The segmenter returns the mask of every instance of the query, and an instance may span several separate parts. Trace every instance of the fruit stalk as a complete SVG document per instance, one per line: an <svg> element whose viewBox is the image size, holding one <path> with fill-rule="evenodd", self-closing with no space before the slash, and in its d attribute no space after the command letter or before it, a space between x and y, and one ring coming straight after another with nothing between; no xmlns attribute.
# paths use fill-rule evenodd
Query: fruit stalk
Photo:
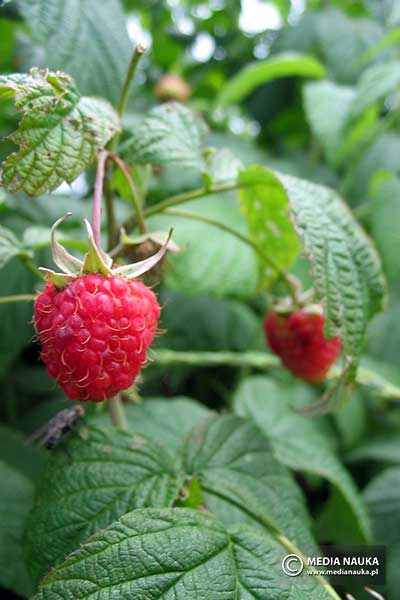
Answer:
<svg viewBox="0 0 400 600"><path fill-rule="evenodd" d="M103 186L105 163L107 159L107 151L101 150L98 155L98 163L94 189L92 213L92 225L95 243L100 247L101 217L101 210Z"/></svg>
<svg viewBox="0 0 400 600"><path fill-rule="evenodd" d="M140 201L135 184L131 175L127 164L115 154L109 152L109 157L118 167L124 176L130 190L133 204L135 210L136 220L138 224L140 232L143 234L147 232L146 224L144 219Z"/></svg>
<svg viewBox="0 0 400 600"><path fill-rule="evenodd" d="M123 405L121 398L119 394L108 400L108 406L111 420L114 427L121 430L126 431L128 427L127 421Z"/></svg>

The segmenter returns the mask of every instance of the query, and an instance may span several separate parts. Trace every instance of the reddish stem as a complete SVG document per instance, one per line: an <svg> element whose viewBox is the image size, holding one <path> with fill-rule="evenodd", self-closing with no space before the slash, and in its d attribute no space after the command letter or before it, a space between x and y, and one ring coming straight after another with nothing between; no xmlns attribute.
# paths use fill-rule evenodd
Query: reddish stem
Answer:
<svg viewBox="0 0 400 600"><path fill-rule="evenodd" d="M108 154L106 150L101 150L98 155L98 161L97 170L94 188L92 215L92 226L94 235L94 239L97 245L100 246L101 218L101 211L103 187L105 164Z"/></svg>

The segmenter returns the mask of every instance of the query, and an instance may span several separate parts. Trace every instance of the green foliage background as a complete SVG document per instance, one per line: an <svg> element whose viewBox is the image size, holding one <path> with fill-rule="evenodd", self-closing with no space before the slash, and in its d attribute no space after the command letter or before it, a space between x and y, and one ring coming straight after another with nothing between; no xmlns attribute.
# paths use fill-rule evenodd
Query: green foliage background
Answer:
<svg viewBox="0 0 400 600"><path fill-rule="evenodd" d="M31 294L41 286L32 265L50 265L49 235L52 222L70 210L73 214L60 230L60 239L75 254L87 249L81 218L90 216L94 167L75 178L93 159L95 143L104 144L117 127L110 103L116 106L134 43L143 42L149 49L141 59L123 117L118 150L132 169L151 232L175 227L174 238L184 251L169 257L157 289L163 308L161 326L166 332L158 338L138 389L144 403L128 406L129 433L111 431L105 413L89 408L82 435L74 435L53 457L25 445L26 438L68 403L41 366L31 320L31 303L0 303L1 496L0 543L0 585L25 597L49 599L94 594L105 599L108 588L126 598L247 599L323 600L334 595L315 581L285 581L278 565L284 549L276 532L300 549L319 543L388 543L388 584L380 590L390 600L398 599L400 539L400 373L400 256L400 9L397 0L281 0L253 3L253 11L272 4L279 27L253 13L254 31L245 31L245 2L181 0L177 1L13 0L0 8L0 134L32 142L28 98L34 84L8 75L39 66L67 73L73 119L83 127L79 140L64 114L56 113L49 127L56 148L60 128L78 149L85 139L85 153L80 163L65 161L61 174L39 168L39 179L26 167L24 149L3 164L0 198L0 295ZM341 334L346 352L353 360L355 384L348 398L333 414L311 418L292 411L317 399L325 389L300 383L283 370L265 347L261 321L273 297L286 294L279 271L288 270L328 302L329 334ZM161 104L154 88L165 73L181 76L192 89L185 106ZM118 223L130 218L133 209L125 183L116 171L112 180ZM154 210L162 200L203 189L202 197L185 197L181 215ZM211 221L223 222L273 255L273 267L241 239L215 227ZM21 123L10 96L19 84L25 116ZM379 254L387 281L388 301L383 313L384 284L377 255L361 231L365 230ZM172 550L155 569L149 558L170 543ZM0 144L1 161L17 150L11 137ZM102 566L123 559L107 580ZM210 583L210 573L223 573L222 581ZM367 598L358 587L344 591ZM52 82L40 82L44 96ZM321 240L331 252L326 262ZM239 182L240 192L229 188L232 181ZM104 552L104 564L96 560L97 552ZM133 566L128 558L143 552ZM86 576L89 569L96 575L94 583ZM177 562L181 571L170 575ZM212 515L196 509L204 505Z"/></svg>

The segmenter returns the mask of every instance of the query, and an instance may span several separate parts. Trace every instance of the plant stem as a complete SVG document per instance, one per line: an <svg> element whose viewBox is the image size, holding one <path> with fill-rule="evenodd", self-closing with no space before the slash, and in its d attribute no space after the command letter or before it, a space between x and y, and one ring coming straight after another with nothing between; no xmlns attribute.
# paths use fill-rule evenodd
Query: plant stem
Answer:
<svg viewBox="0 0 400 600"><path fill-rule="evenodd" d="M172 196L165 199L156 204L150 206L143 211L143 217L148 217L163 211L169 208L186 202L195 199L200 198L212 193L218 193L237 189L238 185L232 182L232 183L216 185L209 188L200 188ZM125 221L123 225L127 232L131 232L137 221L136 217L132 216Z"/></svg>
<svg viewBox="0 0 400 600"><path fill-rule="evenodd" d="M42 272L39 270L37 266L31 258L25 254L21 254L19 257L22 262L26 268L39 278L42 282L44 280L44 276Z"/></svg>
<svg viewBox="0 0 400 600"><path fill-rule="evenodd" d="M115 245L117 236L117 227L114 208L114 204L112 192L111 181L111 167L110 162L106 161L105 169L104 184L104 190L106 211L107 233L107 250L109 250Z"/></svg>
<svg viewBox="0 0 400 600"><path fill-rule="evenodd" d="M128 425L125 413L124 407L119 394L108 400L109 411L112 423L115 428L126 431L128 429Z"/></svg>
<svg viewBox="0 0 400 600"><path fill-rule="evenodd" d="M98 155L98 163L94 188L92 218L92 224L94 239L97 245L100 246L101 240L101 209L103 186L105 164L107 157L107 150L101 150Z"/></svg>
<svg viewBox="0 0 400 600"><path fill-rule="evenodd" d="M215 366L245 367L263 370L280 367L280 361L278 357L272 354L265 352L232 352L226 351L222 352L186 351L178 351L167 349L152 350L152 357L154 360L155 364L167 366L179 365L194 366L198 367ZM373 371L362 367L357 370L356 383L365 387L372 389L377 397L383 400L388 400L398 402L400 401L400 388ZM341 377L341 367L335 366L330 369L326 380L335 380Z"/></svg>
<svg viewBox="0 0 400 600"><path fill-rule="evenodd" d="M144 45L140 44L135 48L131 58L124 82L122 88L120 97L117 108L118 113L121 118L125 108L129 90L132 81L139 61L141 57L145 51Z"/></svg>
<svg viewBox="0 0 400 600"><path fill-rule="evenodd" d="M246 235L232 228L224 223L201 214L189 211L169 208L162 211L165 213L185 218L201 221L225 231L234 236L252 248L260 257L268 265L277 272L286 285L296 306L298 303L298 290L295 282L291 280L287 273L280 268L278 264L261 249L256 242Z"/></svg>
<svg viewBox="0 0 400 600"><path fill-rule="evenodd" d="M105 168L104 188L106 205L107 228L108 236L108 250L112 248L116 241L116 232L117 228L116 223L111 183L112 173L112 165L107 162ZM131 58L122 88L120 98L117 107L118 115L122 117L126 104L129 89L135 73L138 62L145 51L145 47L140 44L135 48ZM117 132L107 147L109 148L110 152L114 152L116 148L120 133Z"/></svg>
<svg viewBox="0 0 400 600"><path fill-rule="evenodd" d="M130 190L133 203L135 211L135 218L138 224L141 233L143 234L147 232L147 230L142 210L141 204L136 188L135 184L131 175L127 164L115 154L109 153L110 159L114 161L121 171L125 178L128 184Z"/></svg>
<svg viewBox="0 0 400 600"><path fill-rule="evenodd" d="M12 303L19 302L30 301L34 301L36 295L32 294L21 294L19 295L0 296L0 304Z"/></svg>
<svg viewBox="0 0 400 600"><path fill-rule="evenodd" d="M157 213L162 212L166 209L186 202L195 199L211 194L234 190L239 187L236 181L224 184L217 184L208 188L205 187L182 193L165 199L154 205L149 207L144 211L144 215L147 217Z"/></svg>

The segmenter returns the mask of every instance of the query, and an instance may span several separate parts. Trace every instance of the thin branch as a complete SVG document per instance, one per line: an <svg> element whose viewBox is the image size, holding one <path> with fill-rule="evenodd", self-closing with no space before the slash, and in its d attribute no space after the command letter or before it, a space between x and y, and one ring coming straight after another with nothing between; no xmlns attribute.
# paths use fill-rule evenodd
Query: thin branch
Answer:
<svg viewBox="0 0 400 600"><path fill-rule="evenodd" d="M94 235L94 239L97 245L100 246L101 238L100 240L101 232L101 210L103 186L105 162L108 154L106 150L101 150L98 155L98 162L94 189L92 215L92 226Z"/></svg>
<svg viewBox="0 0 400 600"><path fill-rule="evenodd" d="M152 350L152 358L156 364L168 366L177 365L182 365L199 367L212 366L220 366L243 367L265 370L280 367L280 361L278 357L270 353L264 352L204 352L176 351L168 349ZM400 402L400 387L397 386L386 380L378 374L361 366L357 372L356 383L366 387L374 391L377 397L384 400ZM339 366L335 366L330 369L327 378L329 380L336 380L341 376L342 370Z"/></svg>
<svg viewBox="0 0 400 600"><path fill-rule="evenodd" d="M133 203L135 211L135 218L138 225L141 233L143 234L147 232L147 230L138 193L135 184L131 175L127 164L115 154L109 152L109 158L118 166L125 178L128 184L130 190Z"/></svg>
<svg viewBox="0 0 400 600"><path fill-rule="evenodd" d="M128 429L128 425L123 404L121 398L119 394L108 400L108 406L111 420L114 427L121 430L125 431Z"/></svg>
<svg viewBox="0 0 400 600"><path fill-rule="evenodd" d="M191 200L200 198L212 193L218 193L237 189L238 185L234 182L226 184L216 185L209 188L200 188L172 196L165 199L156 204L150 206L143 211L143 217L148 217L163 211L168 208L184 203ZM125 230L129 232L133 229L137 222L136 216L134 215L125 221L123 225Z"/></svg>
<svg viewBox="0 0 400 600"><path fill-rule="evenodd" d="M111 180L111 165L108 160L105 166L104 189L106 213L107 235L108 240L107 245L107 250L109 250L115 245L117 238L117 225L115 216L114 203L112 191Z"/></svg>
<svg viewBox="0 0 400 600"><path fill-rule="evenodd" d="M135 48L131 58L130 63L126 75L122 88L120 97L117 108L118 113L121 117L123 113L125 108L129 90L132 81L139 61L141 57L145 52L145 48L142 44L138 44Z"/></svg>
<svg viewBox="0 0 400 600"><path fill-rule="evenodd" d="M199 198L210 194L226 192L238 189L239 185L235 182L231 182L224 184L217 184L208 188L205 187L181 193L165 199L156 204L147 208L144 212L144 216L147 217L164 211L165 209L173 207L191 200Z"/></svg>
<svg viewBox="0 0 400 600"><path fill-rule="evenodd" d="M31 258L25 254L20 254L19 258L26 268L33 273L36 277L42 281L44 280L44 276L42 272L39 270L37 266Z"/></svg>
<svg viewBox="0 0 400 600"><path fill-rule="evenodd" d="M27 302L34 301L37 295L33 294L21 294L19 295L0 296L0 304L3 304L19 302Z"/></svg>
<svg viewBox="0 0 400 600"><path fill-rule="evenodd" d="M190 219L201 221L225 231L234 236L252 248L260 257L268 265L277 272L286 285L291 296L296 305L298 302L298 290L296 284L285 271L281 269L279 265L269 256L248 236L234 229L222 222L195 212L170 208L163 210L164 213Z"/></svg>

